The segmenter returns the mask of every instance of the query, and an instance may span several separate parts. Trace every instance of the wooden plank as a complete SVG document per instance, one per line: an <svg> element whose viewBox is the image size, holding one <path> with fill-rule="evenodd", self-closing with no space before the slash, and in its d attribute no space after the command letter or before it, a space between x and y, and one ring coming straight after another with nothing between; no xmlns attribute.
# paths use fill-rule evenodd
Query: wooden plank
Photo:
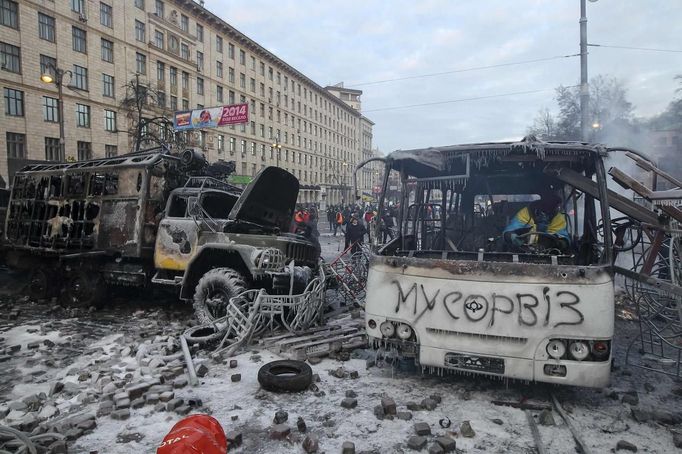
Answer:
<svg viewBox="0 0 682 454"><path fill-rule="evenodd" d="M649 162L643 159L635 154L630 152L626 152L625 155L634 160L639 167L645 170L651 171L660 176L679 188L682 188L682 182L673 176L655 166Z"/></svg>
<svg viewBox="0 0 682 454"><path fill-rule="evenodd" d="M617 183L626 188L630 189L652 203L652 198L653 191L615 167L612 167L608 172ZM664 212L679 222L682 222L682 210L674 206L666 205L656 205Z"/></svg>
<svg viewBox="0 0 682 454"><path fill-rule="evenodd" d="M539 454L546 454L547 452L542 441L537 424L533 416L529 410L524 410L525 415L526 415L537 450Z"/></svg>
<svg viewBox="0 0 682 454"><path fill-rule="evenodd" d="M550 403L538 403L527 401L512 401L498 400L494 400L490 402L494 405L503 406L507 406L524 410L531 410L540 411L552 408Z"/></svg>

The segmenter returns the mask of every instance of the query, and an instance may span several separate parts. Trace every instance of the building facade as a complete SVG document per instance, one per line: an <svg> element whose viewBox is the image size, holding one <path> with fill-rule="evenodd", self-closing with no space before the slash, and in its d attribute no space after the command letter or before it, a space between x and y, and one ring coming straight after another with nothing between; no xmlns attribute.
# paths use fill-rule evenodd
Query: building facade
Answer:
<svg viewBox="0 0 682 454"><path fill-rule="evenodd" d="M339 175L349 174L364 154L363 119L360 110L313 81L206 9L192 0L21 0L0 0L0 84L3 90L0 136L7 142L0 150L0 174L5 180L19 167L31 160L77 160L112 156L129 152L132 142L130 112L120 106L128 93L126 86L136 77L154 93L154 102L145 114L171 118L174 111L246 102L250 107L249 124L202 130L191 134L189 143L202 149L209 161L236 161L236 174L246 181L265 165L279 165L298 177L301 184L300 202L318 202L325 195L329 203L338 203L349 194L348 180L339 179ZM54 73L53 66L64 71L62 103L64 118L59 119L59 98L56 85L41 82L41 74ZM59 152L59 120L64 122L64 157Z"/></svg>

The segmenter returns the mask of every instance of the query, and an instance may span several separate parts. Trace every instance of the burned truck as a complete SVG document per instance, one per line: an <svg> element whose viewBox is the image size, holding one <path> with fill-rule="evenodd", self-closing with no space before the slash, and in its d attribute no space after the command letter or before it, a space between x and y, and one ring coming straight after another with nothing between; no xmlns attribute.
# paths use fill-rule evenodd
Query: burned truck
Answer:
<svg viewBox="0 0 682 454"><path fill-rule="evenodd" d="M264 168L244 191L212 176L202 156L190 149L177 157L160 149L117 157L70 163L30 165L15 174L5 221L4 256L9 267L30 271L29 294L38 299L58 297L68 305L89 306L100 302L108 285L144 287L154 283L176 286L182 299L196 302L198 318L203 322L212 319L229 298L247 288L265 288L269 291L290 291L292 286L281 283L293 281L296 287L304 286L319 258L319 247L304 238L287 233L298 191L298 179L280 168Z"/></svg>
<svg viewBox="0 0 682 454"><path fill-rule="evenodd" d="M607 153L603 147L571 142L542 142L531 137L519 142L460 145L393 152L385 158L384 195L391 173L399 173L402 188L397 217L398 235L386 244L374 248L370 258L365 309L367 334L375 347L392 350L404 358L414 358L424 370L483 374L494 377L595 387L609 384L614 323L613 244L603 158ZM382 195L377 220L388 207ZM383 228L379 224L374 230L378 235ZM569 183L577 178L580 188Z"/></svg>

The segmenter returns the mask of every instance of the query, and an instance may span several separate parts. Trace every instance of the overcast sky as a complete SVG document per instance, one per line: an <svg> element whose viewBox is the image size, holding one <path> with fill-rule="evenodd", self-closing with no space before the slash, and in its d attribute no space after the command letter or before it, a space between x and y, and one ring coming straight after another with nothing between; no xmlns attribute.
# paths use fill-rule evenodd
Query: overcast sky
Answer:
<svg viewBox="0 0 682 454"><path fill-rule="evenodd" d="M377 84L366 83L390 79L575 54L579 52L579 0L206 0L204 6L324 87L343 81L346 86L363 90L363 113L374 122L374 145L385 153L397 149L521 138L540 108L555 108L553 87L578 84L580 76L579 56L533 63ZM682 0L600 0L596 3L588 2L588 43L682 50L679 27L682 19ZM675 95L674 75L682 73L682 53L651 52L590 47L589 77L601 74L614 75L624 81L637 116L649 116L662 111ZM547 89L541 93L523 94L402 109L380 110L386 108Z"/></svg>

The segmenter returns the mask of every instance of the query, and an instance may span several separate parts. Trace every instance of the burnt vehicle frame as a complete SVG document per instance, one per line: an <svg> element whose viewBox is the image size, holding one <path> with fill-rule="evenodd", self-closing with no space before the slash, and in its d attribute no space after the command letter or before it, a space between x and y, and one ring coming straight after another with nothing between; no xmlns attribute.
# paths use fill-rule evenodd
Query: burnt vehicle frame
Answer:
<svg viewBox="0 0 682 454"><path fill-rule="evenodd" d="M400 172L401 190L397 237L384 245L379 245L380 220L375 227L367 285L366 320L368 336L377 347L394 349L405 356L414 356L424 369L454 372L480 373L492 376L599 387L608 384L614 321L613 261L615 252L609 214L609 194L603 162L608 150L601 146L575 142L543 142L530 137L518 142L471 144L394 152L385 158L373 158L386 164L377 220L387 208L385 195L390 171ZM546 249L511 251L499 236L510 219L529 199L516 203L496 199L494 195L533 195L547 185L560 189L563 207L571 206L573 212L567 218L574 246L565 251ZM476 196L488 198L491 203L476 211ZM566 172L580 180L581 189L567 182ZM490 231L497 231L497 241Z"/></svg>

